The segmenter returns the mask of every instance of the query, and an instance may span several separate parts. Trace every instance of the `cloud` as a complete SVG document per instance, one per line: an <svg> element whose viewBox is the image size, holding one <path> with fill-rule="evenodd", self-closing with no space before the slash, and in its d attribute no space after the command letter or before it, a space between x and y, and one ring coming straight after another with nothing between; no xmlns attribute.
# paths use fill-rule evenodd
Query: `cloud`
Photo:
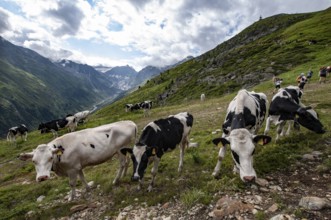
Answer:
<svg viewBox="0 0 331 220"><path fill-rule="evenodd" d="M60 1L58 4L58 8L56 9L50 9L45 11L44 14L53 18L59 22L60 26L54 30L54 35L56 36L71 35L75 35L78 31L80 27L82 19L84 18L84 14L83 13L76 5L72 4L72 1Z"/></svg>
<svg viewBox="0 0 331 220"><path fill-rule="evenodd" d="M1 7L0 9L0 33L2 33L7 30L10 30L11 26L8 20L8 16L9 17L7 13L1 10Z"/></svg>

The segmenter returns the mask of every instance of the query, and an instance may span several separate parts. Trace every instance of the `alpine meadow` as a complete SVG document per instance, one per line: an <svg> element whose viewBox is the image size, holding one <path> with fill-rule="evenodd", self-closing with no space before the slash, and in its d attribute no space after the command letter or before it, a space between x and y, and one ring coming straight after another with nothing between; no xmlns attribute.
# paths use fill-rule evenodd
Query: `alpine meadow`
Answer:
<svg viewBox="0 0 331 220"><path fill-rule="evenodd" d="M141 190L137 190L138 183L130 181L133 171L131 159L127 173L116 185L112 184L120 163L116 154L111 160L99 165L85 167L84 172L87 182L93 181L91 191L85 192L84 184L78 181L76 199L68 202L68 194L71 190L68 177L59 177L52 173L51 179L37 183L34 165L31 161L22 161L17 158L19 154L31 151L41 144L46 144L53 140L52 133L42 134L37 130L30 131L26 142L17 137L17 145L1 139L0 144L0 219L262 219L269 219L279 214L287 215L293 219L331 219L331 204L331 81L329 75L325 83L319 83L319 67L331 65L331 8L319 12L296 14L283 14L261 19L232 38L206 53L191 59L154 77L110 104L103 107L91 114L86 123L78 126L78 130L94 127L123 120L131 120L138 125L138 139L143 129L149 122L182 112L189 112L195 119L189 136L190 142L199 145L186 148L182 172L177 172L180 155L178 148L163 155L159 165L154 187L150 193L146 190L152 177L151 172L152 164L147 167ZM293 129L290 135L281 137L276 143L276 128L273 124L269 133L273 140L266 146L255 145L254 166L258 178L264 182L248 184L243 183L238 174L233 173L233 161L229 147L222 163L219 178L214 178L212 174L218 159L219 148L213 144L212 140L222 136L222 127L228 106L240 89L265 93L269 102L268 108L273 96L274 85L272 79L274 75L283 79L282 88L291 85L297 86L296 77L301 73L307 73L310 68L313 72L313 76L305 86L301 100L306 106L311 106L317 112L326 132L322 134L317 134L301 126L299 132ZM146 117L142 110L125 112L125 105L129 103L138 103L147 100L153 101L153 107ZM301 199L308 196L321 198L326 204L323 209L316 210L299 204ZM222 201L226 198L235 203L236 210L222 206ZM0 69L16 69L0 59ZM29 80L29 73L16 70ZM105 88L102 92L104 98L110 92ZM90 99L99 94L93 93L86 96ZM59 137L68 132L64 129L59 132ZM263 134L265 123L257 134ZM205 101L200 100L200 94L205 94ZM31 103L37 107L45 103ZM25 85L34 86L33 82L29 82ZM5 86L0 81L0 89ZM80 88L87 92L90 88Z"/></svg>

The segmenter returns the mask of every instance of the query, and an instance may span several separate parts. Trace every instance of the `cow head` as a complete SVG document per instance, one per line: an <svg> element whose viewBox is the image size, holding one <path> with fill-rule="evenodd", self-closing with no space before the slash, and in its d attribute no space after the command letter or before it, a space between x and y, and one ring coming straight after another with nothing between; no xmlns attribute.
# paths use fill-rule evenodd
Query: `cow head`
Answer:
<svg viewBox="0 0 331 220"><path fill-rule="evenodd" d="M138 143L133 147L133 149L126 148L121 150L122 154L131 153L131 158L133 162L133 174L131 180L133 181L137 181L143 179L145 171L150 161L150 159L156 155L156 148L149 147L145 145Z"/></svg>
<svg viewBox="0 0 331 220"><path fill-rule="evenodd" d="M23 153L19 155L19 159L25 161L31 158L36 170L37 175L36 176L36 181L39 182L46 180L50 178L50 171L52 170L53 160L56 155L59 155L63 153L64 149L60 146L61 147L56 147L55 145L51 147L45 144L41 144L43 145L40 145L30 153Z"/></svg>
<svg viewBox="0 0 331 220"><path fill-rule="evenodd" d="M315 111L310 107L302 107L297 110L297 115L299 116L297 120L299 123L301 125L312 131L317 132L315 133L321 134L325 133L325 131L322 124L318 118L316 111Z"/></svg>
<svg viewBox="0 0 331 220"><path fill-rule="evenodd" d="M235 166L239 169L240 177L243 182L249 182L254 181L256 177L256 173L253 167L253 156L255 149L255 144L257 143L263 145L267 144L271 141L271 137L264 135L253 135L246 129L236 129L232 130L228 136L214 139L213 143L218 146L220 144L224 146L231 144L230 145L233 159L235 163Z"/></svg>

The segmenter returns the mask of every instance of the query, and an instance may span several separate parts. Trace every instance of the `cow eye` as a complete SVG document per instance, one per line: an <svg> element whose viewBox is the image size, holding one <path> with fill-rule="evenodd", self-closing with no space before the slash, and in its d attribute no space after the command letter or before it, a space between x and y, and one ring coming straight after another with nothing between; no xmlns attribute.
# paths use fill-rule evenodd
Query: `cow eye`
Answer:
<svg viewBox="0 0 331 220"><path fill-rule="evenodd" d="M238 155L235 151L232 151L232 153L233 157L238 164L240 164L239 156Z"/></svg>
<svg viewBox="0 0 331 220"><path fill-rule="evenodd" d="M36 161L34 160L31 161L35 164L36 164Z"/></svg>
<svg viewBox="0 0 331 220"><path fill-rule="evenodd" d="M54 158L52 157L50 157L49 160L50 161Z"/></svg>

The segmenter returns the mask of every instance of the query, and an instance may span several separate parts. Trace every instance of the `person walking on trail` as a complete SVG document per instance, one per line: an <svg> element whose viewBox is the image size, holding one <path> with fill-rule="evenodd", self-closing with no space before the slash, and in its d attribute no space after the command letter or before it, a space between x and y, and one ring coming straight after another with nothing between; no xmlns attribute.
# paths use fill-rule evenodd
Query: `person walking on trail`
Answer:
<svg viewBox="0 0 331 220"><path fill-rule="evenodd" d="M325 84L327 75L328 70L327 72L327 67L324 66L320 68L319 73L319 78L320 76L319 83L321 84L323 81Z"/></svg>
<svg viewBox="0 0 331 220"><path fill-rule="evenodd" d="M313 73L313 72L310 68L309 71L307 73L307 78L308 82L307 80L308 83L312 77Z"/></svg>
<svg viewBox="0 0 331 220"><path fill-rule="evenodd" d="M301 81L301 78L306 74L302 73L296 78L296 80L298 84L299 85Z"/></svg>
<svg viewBox="0 0 331 220"><path fill-rule="evenodd" d="M274 75L273 78L273 82L275 86L274 91L273 89L273 94L275 94L277 92L280 87L283 80L284 79L279 78Z"/></svg>

